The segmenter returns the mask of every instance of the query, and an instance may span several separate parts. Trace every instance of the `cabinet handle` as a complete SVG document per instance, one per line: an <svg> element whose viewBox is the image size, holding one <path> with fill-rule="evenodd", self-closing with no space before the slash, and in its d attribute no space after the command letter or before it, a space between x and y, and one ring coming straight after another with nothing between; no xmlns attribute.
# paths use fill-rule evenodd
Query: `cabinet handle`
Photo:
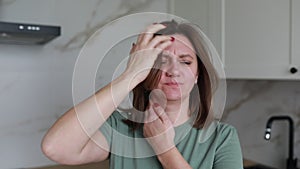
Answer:
<svg viewBox="0 0 300 169"><path fill-rule="evenodd" d="M290 67L290 71L293 75L294 74L298 72L298 69L294 67L292 67L291 69Z"/></svg>

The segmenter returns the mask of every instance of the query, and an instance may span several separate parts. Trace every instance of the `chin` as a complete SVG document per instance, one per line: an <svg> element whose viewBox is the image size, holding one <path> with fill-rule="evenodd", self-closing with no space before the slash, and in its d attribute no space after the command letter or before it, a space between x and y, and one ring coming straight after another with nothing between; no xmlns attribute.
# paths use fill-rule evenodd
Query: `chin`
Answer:
<svg viewBox="0 0 300 169"><path fill-rule="evenodd" d="M181 101L182 99L182 95L168 95L167 93L166 97L168 101Z"/></svg>
<svg viewBox="0 0 300 169"><path fill-rule="evenodd" d="M162 90L164 93L167 100L168 101L182 101L182 99L183 99L188 95L185 93L180 92L180 90L176 91L178 90L166 90L162 89Z"/></svg>

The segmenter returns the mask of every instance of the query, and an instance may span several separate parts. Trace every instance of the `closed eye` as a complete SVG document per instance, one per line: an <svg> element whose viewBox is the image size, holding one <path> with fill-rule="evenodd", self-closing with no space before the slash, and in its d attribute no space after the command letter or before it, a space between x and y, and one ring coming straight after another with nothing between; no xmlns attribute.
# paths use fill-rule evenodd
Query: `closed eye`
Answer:
<svg viewBox="0 0 300 169"><path fill-rule="evenodd" d="M189 65L193 62L187 61L182 61L179 63L187 64L185 65Z"/></svg>
<svg viewBox="0 0 300 169"><path fill-rule="evenodd" d="M194 59L191 55L187 54L184 54L179 56L181 64L182 63L188 65L192 64L192 62Z"/></svg>

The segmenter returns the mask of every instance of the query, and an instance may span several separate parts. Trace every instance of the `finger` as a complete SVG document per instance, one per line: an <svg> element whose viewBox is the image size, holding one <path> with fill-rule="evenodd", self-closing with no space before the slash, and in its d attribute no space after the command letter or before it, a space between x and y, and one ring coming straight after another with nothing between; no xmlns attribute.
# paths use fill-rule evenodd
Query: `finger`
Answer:
<svg viewBox="0 0 300 169"><path fill-rule="evenodd" d="M155 37L149 42L148 47L153 48L158 45L165 42L172 42L173 38L169 36L157 36Z"/></svg>
<svg viewBox="0 0 300 169"><path fill-rule="evenodd" d="M152 24L150 25L143 31L142 32L138 38L138 40L143 40L141 39L147 40L147 34L148 35L149 35L148 37L151 36L155 35L153 34L155 33L162 29L166 28L166 26L162 24Z"/></svg>
<svg viewBox="0 0 300 169"><path fill-rule="evenodd" d="M151 118L154 118L152 117L153 115L152 116L153 112L150 112L154 110L150 110L153 108L150 108L146 110L145 113L145 123L147 123L151 122Z"/></svg>
<svg viewBox="0 0 300 169"><path fill-rule="evenodd" d="M157 44L157 45L153 47L157 49L163 50L172 44L172 41L165 41L165 42Z"/></svg>
<svg viewBox="0 0 300 169"><path fill-rule="evenodd" d="M152 107L152 105L146 112L145 118L146 116L145 121L145 123L149 123L154 121L158 119L158 117L154 111Z"/></svg>
<svg viewBox="0 0 300 169"><path fill-rule="evenodd" d="M170 121L169 117L168 117L162 108L158 103L154 103L153 108L154 111L159 118L163 123L169 123Z"/></svg>
<svg viewBox="0 0 300 169"><path fill-rule="evenodd" d="M148 123L150 115L149 114L149 110L146 110L144 114L144 123Z"/></svg>
<svg viewBox="0 0 300 169"><path fill-rule="evenodd" d="M149 96L150 104L151 102L153 106L154 103L159 103L162 108L165 109L167 104L167 99L165 93L160 89L154 89L150 92Z"/></svg>
<svg viewBox="0 0 300 169"><path fill-rule="evenodd" d="M155 33L162 29L166 28L166 26L162 24L153 24L149 26L148 26L145 31L142 32L138 37L138 38L137 42L142 44L143 45L147 44L152 38L153 38L154 34Z"/></svg>
<svg viewBox="0 0 300 169"><path fill-rule="evenodd" d="M131 46L130 54L131 54L135 51L136 45L135 43L132 43L132 48Z"/></svg>

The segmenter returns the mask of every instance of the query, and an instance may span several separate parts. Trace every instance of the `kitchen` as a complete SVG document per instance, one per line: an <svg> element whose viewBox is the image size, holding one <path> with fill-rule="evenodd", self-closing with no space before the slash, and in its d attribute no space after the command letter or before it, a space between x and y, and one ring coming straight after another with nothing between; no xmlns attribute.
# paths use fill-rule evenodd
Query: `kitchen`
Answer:
<svg viewBox="0 0 300 169"><path fill-rule="evenodd" d="M91 0L87 2L80 0L47 1L29 0L24 1L16 0L0 0L0 21L54 25L61 26L61 35L44 45L26 45L0 44L0 66L2 79L0 84L1 102L1 139L0 144L1 168L32 168L55 165L41 153L40 144L43 135L59 116L73 106L72 93L72 77L75 63L81 49L85 42L96 30L119 17L138 12L168 12L185 18L200 25L215 45L224 63L227 79L227 96L225 109L221 120L232 125L238 130L244 158L266 166L281 169L286 168L286 161L288 157L289 133L288 123L282 122L273 122L270 142L264 139L265 130L268 119L272 116L281 115L288 115L294 120L294 158L300 158L300 104L300 81L300 51L299 13L300 5L298 0L286 1L281 0L271 1L224 0L220 2L215 0L207 1L194 1L184 2L177 0L153 1L132 0L112 2L108 0ZM103 85L99 76L99 86ZM298 70L293 74L292 67Z"/></svg>

